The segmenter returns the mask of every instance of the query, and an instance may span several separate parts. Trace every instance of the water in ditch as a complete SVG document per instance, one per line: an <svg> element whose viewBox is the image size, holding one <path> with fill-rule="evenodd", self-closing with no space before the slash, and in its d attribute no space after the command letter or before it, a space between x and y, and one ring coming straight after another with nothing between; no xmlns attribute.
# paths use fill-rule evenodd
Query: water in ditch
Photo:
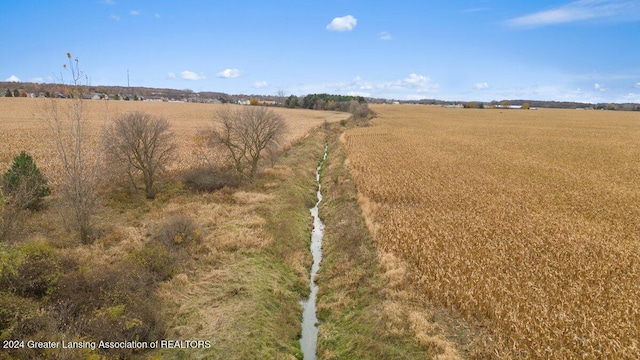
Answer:
<svg viewBox="0 0 640 360"><path fill-rule="evenodd" d="M316 170L317 194L317 201L314 207L310 209L313 220L313 226L310 249L312 254L313 262L310 273L310 294L308 300L300 302L303 308L302 333L300 340L301 349L305 360L316 360L316 352L318 333L316 310L316 299L318 287L315 283L314 278L320 267L320 263L322 258L322 242L324 225L319 217L318 211L318 207L322 200L320 177L320 173L327 156L328 147L325 143L324 154Z"/></svg>

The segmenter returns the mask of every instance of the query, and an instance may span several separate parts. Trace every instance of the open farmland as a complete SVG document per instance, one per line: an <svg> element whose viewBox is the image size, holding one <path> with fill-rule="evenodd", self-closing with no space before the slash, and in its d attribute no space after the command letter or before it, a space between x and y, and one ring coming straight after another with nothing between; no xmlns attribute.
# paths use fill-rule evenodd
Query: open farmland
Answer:
<svg viewBox="0 0 640 360"><path fill-rule="evenodd" d="M109 119L131 112L139 111L167 118L170 122L177 139L179 157L170 169L183 170L208 160L208 156L206 146L198 137L198 133L212 125L212 118L220 107L236 105L219 105L175 102L107 101L88 100L83 102L85 113L89 122L88 131L90 135L89 141L95 149L99 144L99 135L103 125L107 124ZM14 156L25 150L33 155L38 165L55 185L60 169L54 151L55 147L49 127L43 117L51 103L52 99L4 98L0 98L0 136L2 143L0 150L0 168L4 169L8 168ZM273 108L284 117L289 127L286 140L290 143L308 134L309 130L322 124L325 120L330 122L345 119L349 115L338 112L321 112L297 109ZM71 100L54 100L63 109L70 104Z"/></svg>
<svg viewBox="0 0 640 360"><path fill-rule="evenodd" d="M415 280L430 301L458 310L468 318L487 325L487 336L482 340L484 351L501 358L640 358L640 117L638 113L564 110L497 110L449 109L424 106L387 106L371 107L379 114L373 126L350 130L344 134L348 162L358 190L360 203L378 247L402 257L418 275Z"/></svg>

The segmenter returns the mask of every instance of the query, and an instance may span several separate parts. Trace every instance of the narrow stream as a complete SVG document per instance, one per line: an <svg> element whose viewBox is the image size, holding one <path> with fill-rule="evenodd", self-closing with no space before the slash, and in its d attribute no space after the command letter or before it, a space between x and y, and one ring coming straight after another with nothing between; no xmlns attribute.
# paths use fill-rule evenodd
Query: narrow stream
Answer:
<svg viewBox="0 0 640 360"><path fill-rule="evenodd" d="M322 199L320 179L320 173L327 156L328 147L326 143L324 149L324 154L316 170L316 180L318 185L317 196L318 200L314 207L309 210L313 218L313 227L310 248L313 258L313 262L310 273L310 287L311 291L308 300L300 302L303 308L302 333L300 340L301 348L305 360L316 360L316 352L318 333L316 310L316 299L318 287L315 283L314 278L320 267L320 263L322 258L322 242L324 225L319 217L318 211L318 207Z"/></svg>

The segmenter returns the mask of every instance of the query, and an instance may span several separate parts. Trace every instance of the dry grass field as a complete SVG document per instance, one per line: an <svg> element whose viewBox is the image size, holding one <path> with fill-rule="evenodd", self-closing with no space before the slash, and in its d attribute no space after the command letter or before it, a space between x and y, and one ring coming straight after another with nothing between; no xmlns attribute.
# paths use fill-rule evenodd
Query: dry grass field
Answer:
<svg viewBox="0 0 640 360"><path fill-rule="evenodd" d="M350 130L343 135L349 165L358 190L361 207L378 246L403 258L419 275L415 280L431 302L458 310L468 318L487 326L487 335L481 340L484 353L499 358L609 358L640 359L640 114L629 112L558 110L504 110L444 109L437 106L371 106L378 114L373 126Z"/></svg>
<svg viewBox="0 0 640 360"><path fill-rule="evenodd" d="M207 159L207 150L202 141L198 139L198 133L211 126L213 117L219 107L235 105L219 105L171 102L108 101L88 100L83 102L86 107L84 111L89 121L88 131L92 137L88 140L97 148L101 129L109 120L122 114L137 111L145 112L153 115L166 117L170 121L179 145L179 156L172 169L183 170L211 159ZM50 130L43 116L50 104L51 99L5 98L0 98L0 137L2 141L0 148L0 169L8 168L13 158L23 150L33 155L37 164L55 185L58 170L57 159L54 155L55 149ZM307 110L278 108L274 110L285 118L289 127L287 141L291 143L307 134L311 128L321 125L325 120L331 122L345 119L349 115L338 112L320 112ZM63 110L72 100L55 100Z"/></svg>

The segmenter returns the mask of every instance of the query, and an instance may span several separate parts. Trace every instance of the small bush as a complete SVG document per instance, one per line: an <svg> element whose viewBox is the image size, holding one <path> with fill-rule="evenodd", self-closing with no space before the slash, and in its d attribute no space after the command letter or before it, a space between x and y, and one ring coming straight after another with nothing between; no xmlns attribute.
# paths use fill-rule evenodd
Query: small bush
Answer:
<svg viewBox="0 0 640 360"><path fill-rule="evenodd" d="M88 267L80 267L76 270L65 274L60 278L55 289L51 294L49 312L56 321L75 336L89 340L130 341L128 340L151 341L162 337L164 330L159 300L154 297L154 276L143 267L131 261L124 261L119 263ZM105 353L118 358L131 358L131 349L117 349Z"/></svg>
<svg viewBox="0 0 640 360"><path fill-rule="evenodd" d="M15 339L24 339L45 340L44 337L50 338L56 333L58 327L56 321L50 314L45 311L39 310L33 310L19 315L19 318L14 321L11 331L11 337ZM33 358L43 358L43 356L37 356Z"/></svg>
<svg viewBox="0 0 640 360"><path fill-rule="evenodd" d="M161 244L150 242L143 248L132 252L131 256L134 261L141 265L156 276L161 282L170 278L174 275L177 261L177 254L169 249L165 244Z"/></svg>
<svg viewBox="0 0 640 360"><path fill-rule="evenodd" d="M182 180L187 187L195 191L210 192L226 187L235 188L242 184L242 177L238 172L233 169L227 169L211 167L202 167L189 170L184 173L182 177Z"/></svg>
<svg viewBox="0 0 640 360"><path fill-rule="evenodd" d="M37 167L32 157L23 150L18 156L14 157L12 166L4 175L2 183L2 187L5 194L10 200L9 200L16 208L36 210L40 209L42 205L42 198L50 194L50 190L47 185L47 180Z"/></svg>
<svg viewBox="0 0 640 360"><path fill-rule="evenodd" d="M21 322L31 314L35 313L38 309L38 305L34 300L20 297L7 292L0 292L0 334L4 332L17 322Z"/></svg>
<svg viewBox="0 0 640 360"><path fill-rule="evenodd" d="M142 341L153 341L162 337L162 322L160 321L159 312L156 310L157 304L153 304L158 300L141 299L136 303L120 304L95 310L93 315L87 323L84 333L90 338L95 340L106 339L110 341L129 341L133 340ZM129 349L113 349L105 352L112 356L116 356L120 358L131 358L132 354L135 350Z"/></svg>
<svg viewBox="0 0 640 360"><path fill-rule="evenodd" d="M370 111L366 102L361 103L355 100L352 100L349 104L349 111L353 116L356 119L366 118L369 114Z"/></svg>
<svg viewBox="0 0 640 360"><path fill-rule="evenodd" d="M0 259L2 262L0 269L0 286L13 292L18 295L27 297L42 298L50 292L55 284L60 274L60 266L55 254L51 248L43 241L38 241L27 243L3 253Z"/></svg>
<svg viewBox="0 0 640 360"><path fill-rule="evenodd" d="M78 315L85 312L91 312L96 309L106 306L111 306L131 301L136 299L143 300L151 291L153 280L151 274L135 264L126 262L89 267L81 266L76 270L66 273L60 277L51 297L53 303L69 302L77 305L73 315Z"/></svg>
<svg viewBox="0 0 640 360"><path fill-rule="evenodd" d="M157 225L154 230L152 237L153 240L156 240L168 246L181 246L199 242L202 238L202 231L199 226L196 225L190 217L183 215L175 215L170 217L163 223Z"/></svg>

